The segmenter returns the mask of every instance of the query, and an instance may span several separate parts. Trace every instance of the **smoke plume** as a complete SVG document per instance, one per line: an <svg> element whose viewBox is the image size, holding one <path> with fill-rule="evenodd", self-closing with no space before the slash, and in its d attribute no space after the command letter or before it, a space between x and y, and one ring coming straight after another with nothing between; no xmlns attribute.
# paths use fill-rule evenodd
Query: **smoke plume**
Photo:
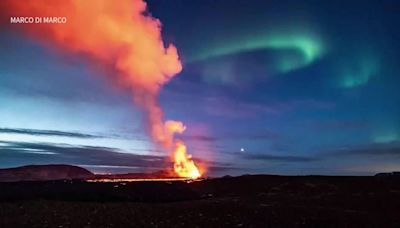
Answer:
<svg viewBox="0 0 400 228"><path fill-rule="evenodd" d="M64 24L41 23L37 24L13 24L12 27L17 27L33 37L58 48L69 52L83 54L98 64L113 68L113 79L124 84L132 90L134 101L146 114L149 124L149 130L154 141L168 150L173 151L175 143L173 137L174 133L182 133L185 128L181 122L175 121L164 121L163 112L158 102L158 95L161 87L167 83L174 76L181 71L182 67L175 45L170 44L165 47L161 35L161 24L159 20L151 16L147 10L145 1L139 0L121 0L117 1L103 0L53 0L15 1L3 0L0 4L0 10L3 15L15 17L66 17L68 21Z"/></svg>

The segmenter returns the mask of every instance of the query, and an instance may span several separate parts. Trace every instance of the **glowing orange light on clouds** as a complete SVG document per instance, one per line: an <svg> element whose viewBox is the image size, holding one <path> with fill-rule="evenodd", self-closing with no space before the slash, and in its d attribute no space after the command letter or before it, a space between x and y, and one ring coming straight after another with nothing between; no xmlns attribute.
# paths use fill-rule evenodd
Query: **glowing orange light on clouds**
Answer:
<svg viewBox="0 0 400 228"><path fill-rule="evenodd" d="M146 114L149 125L149 132L155 142L173 155L175 164L174 169L179 177L199 178L200 173L190 156L186 152L186 147L182 141L174 141L174 133L181 133L186 129L180 121L164 121L164 114L158 102L158 95L161 87L183 69L175 46L171 44L165 47L161 36L161 22L147 13L146 3L142 0L120 0L116 2L108 0L46 0L24 1L2 0L0 4L0 11L2 16L6 15L12 17L20 16L41 17L66 17L68 22L61 24L53 23L9 25L10 27L21 28L27 33L47 44L69 52L83 54L95 62L113 69L112 79L122 83L132 90L134 101Z"/></svg>

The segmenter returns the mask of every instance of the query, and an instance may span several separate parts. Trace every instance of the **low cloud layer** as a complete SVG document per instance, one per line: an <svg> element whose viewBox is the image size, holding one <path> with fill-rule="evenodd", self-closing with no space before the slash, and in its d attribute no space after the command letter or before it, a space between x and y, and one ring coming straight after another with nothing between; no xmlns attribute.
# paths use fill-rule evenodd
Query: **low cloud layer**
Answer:
<svg viewBox="0 0 400 228"><path fill-rule="evenodd" d="M328 156L374 156L372 157L390 156L400 158L400 141L392 141L394 142L382 143L373 143L365 145L351 146L345 147L332 151L328 153Z"/></svg>
<svg viewBox="0 0 400 228"><path fill-rule="evenodd" d="M103 136L97 135L80 133L76 132L59 131L53 130L49 130L33 129L13 128L0 128L0 134L8 133L15 134L31 135L36 136L59 136L63 137L82 138L88 139L91 138L103 138Z"/></svg>
<svg viewBox="0 0 400 228"><path fill-rule="evenodd" d="M281 155L261 154L245 154L245 153L240 156L245 159L255 160L270 161L289 162L311 162L319 160L319 159L312 157L301 156Z"/></svg>
<svg viewBox="0 0 400 228"><path fill-rule="evenodd" d="M28 160L30 164L68 164L81 166L95 172L151 172L157 170L165 169L172 166L167 156L161 156L128 153L122 153L119 149L106 147L102 147L82 146L66 144L49 144L37 143L0 141L0 168L5 168L26 165ZM211 171L215 171L219 172L232 169L228 164L220 164L215 162L201 161L208 164Z"/></svg>
<svg viewBox="0 0 400 228"><path fill-rule="evenodd" d="M2 155L0 159L2 166L16 166L24 163L28 160L35 164L46 164L55 163L92 165L123 166L136 167L143 170L148 167L157 168L165 167L166 159L165 157L149 155L145 155L128 153L123 153L114 148L81 146L62 144L44 144L20 142L4 142L0 142L0 152Z"/></svg>

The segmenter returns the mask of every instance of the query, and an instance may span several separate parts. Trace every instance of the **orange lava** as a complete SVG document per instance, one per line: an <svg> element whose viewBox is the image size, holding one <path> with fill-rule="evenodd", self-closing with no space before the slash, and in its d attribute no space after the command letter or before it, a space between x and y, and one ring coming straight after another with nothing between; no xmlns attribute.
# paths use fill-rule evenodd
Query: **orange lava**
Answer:
<svg viewBox="0 0 400 228"><path fill-rule="evenodd" d="M182 122L176 121L172 121L168 120L170 121L166 121L162 137L168 139L164 142L164 146L172 151L172 159L174 163L174 171L178 177L195 179L200 178L201 174L198 168L193 160L191 155L187 153L187 148L183 141L175 139L174 136L175 133L180 133L180 134L184 132L186 128Z"/></svg>
<svg viewBox="0 0 400 228"><path fill-rule="evenodd" d="M123 179L104 178L102 179L90 179L85 181L90 182L139 182L152 181L156 182L158 181L163 182L163 181L167 182L174 181L183 181L188 182L193 181L193 178L141 178Z"/></svg>
<svg viewBox="0 0 400 228"><path fill-rule="evenodd" d="M173 155L174 159L174 170L177 175L181 177L191 178L192 179L196 179L200 177L201 175L199 170L192 159L192 156L187 154L187 150L185 144L181 141L178 140L176 143L176 147Z"/></svg>

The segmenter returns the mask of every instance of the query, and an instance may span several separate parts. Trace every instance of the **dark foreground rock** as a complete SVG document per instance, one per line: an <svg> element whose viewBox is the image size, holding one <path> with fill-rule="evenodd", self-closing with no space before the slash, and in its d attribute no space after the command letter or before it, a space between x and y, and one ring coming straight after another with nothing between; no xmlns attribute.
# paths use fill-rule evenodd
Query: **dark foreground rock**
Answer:
<svg viewBox="0 0 400 228"><path fill-rule="evenodd" d="M90 183L79 181L68 181L0 183L0 227L171 227L400 227L400 182L394 178L362 177L335 177L313 176L298 177L276 176L243 176L237 177L205 180L191 183L179 182L141 182L119 183Z"/></svg>

